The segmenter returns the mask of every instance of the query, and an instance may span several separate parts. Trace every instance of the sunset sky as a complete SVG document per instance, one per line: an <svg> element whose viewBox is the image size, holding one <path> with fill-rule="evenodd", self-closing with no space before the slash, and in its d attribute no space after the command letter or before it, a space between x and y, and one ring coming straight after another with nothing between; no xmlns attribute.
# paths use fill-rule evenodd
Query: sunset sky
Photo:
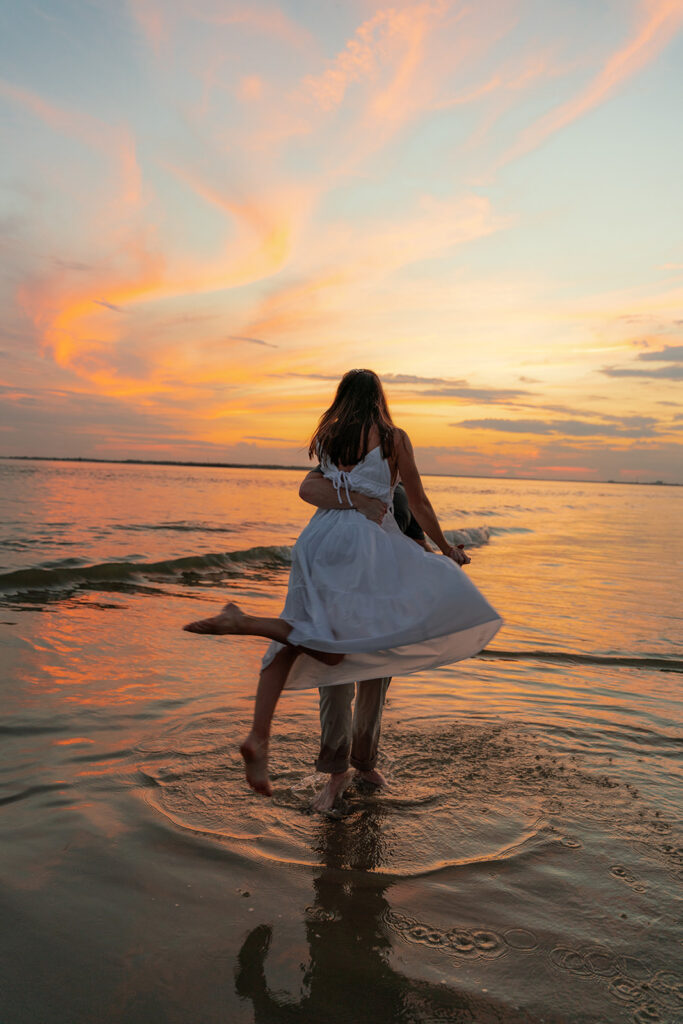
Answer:
<svg viewBox="0 0 683 1024"><path fill-rule="evenodd" d="M341 373L357 365L374 368L385 382L395 420L410 433L424 472L600 479L683 481L683 380L683 0L431 0L381 3L359 0L27 0L5 6L0 19L0 117L3 155L0 167L0 454L153 458L304 465L308 438Z"/></svg>

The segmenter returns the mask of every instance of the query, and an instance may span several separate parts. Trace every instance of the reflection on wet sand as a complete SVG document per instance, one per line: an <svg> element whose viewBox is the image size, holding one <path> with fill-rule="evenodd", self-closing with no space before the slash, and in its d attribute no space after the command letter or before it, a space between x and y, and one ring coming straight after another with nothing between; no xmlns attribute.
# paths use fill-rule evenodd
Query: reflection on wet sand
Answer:
<svg viewBox="0 0 683 1024"><path fill-rule="evenodd" d="M445 1021L482 1024L504 1021L508 1024L529 1024L534 1019L526 1013L457 991L444 982L437 984L409 978L392 965L392 942L385 922L392 911L386 895L394 883L387 874L372 873L387 864L387 851L382 824L387 812L379 805L365 811L352 821L322 821L316 837L316 850L324 865L313 881L314 903L306 909L306 932L309 954L298 1001L292 994L272 991L266 977L266 965L273 933L270 924L261 924L249 933L238 954L235 975L236 993L253 1004L255 1024L301 1024L313 1022L367 1024ZM544 1019L551 1024L555 1018L546 1015Z"/></svg>

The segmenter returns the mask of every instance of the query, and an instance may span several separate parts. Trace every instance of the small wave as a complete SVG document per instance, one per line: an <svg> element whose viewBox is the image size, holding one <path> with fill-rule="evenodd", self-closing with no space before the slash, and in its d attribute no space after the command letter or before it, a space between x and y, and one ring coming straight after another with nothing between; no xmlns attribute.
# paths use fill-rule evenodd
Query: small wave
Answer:
<svg viewBox="0 0 683 1024"><path fill-rule="evenodd" d="M291 564L291 547L283 545L259 547L229 552L190 556L150 563L136 561L108 562L91 565L67 565L63 563L53 567L23 569L0 575L0 592L16 595L38 591L67 590L89 585L134 583L148 579L163 579L188 580L217 573L233 573L243 567L283 567Z"/></svg>
<svg viewBox="0 0 683 1024"><path fill-rule="evenodd" d="M239 528L220 525L213 525L204 523L187 521L169 521L167 522L141 523L122 524L116 527L118 530L134 532L150 532L159 531L205 533L236 533Z"/></svg>
<svg viewBox="0 0 683 1024"><path fill-rule="evenodd" d="M79 558L60 559L37 566L0 574L0 592L7 596L56 592L71 592L76 589L100 585L114 586L139 583L150 580L170 580L190 582L203 578L235 574L257 568L282 568L291 565L292 547L287 545L271 545L239 550L173 558L150 563L139 560L139 556L130 556L124 561L89 564ZM467 547L479 547L489 542L490 530L486 527L446 531L446 536L452 543L463 544Z"/></svg>
<svg viewBox="0 0 683 1024"><path fill-rule="evenodd" d="M492 536L502 536L512 534L520 534L533 533L532 529L524 527L492 527L488 530Z"/></svg>
<svg viewBox="0 0 683 1024"><path fill-rule="evenodd" d="M467 547L479 547L488 544L493 530L486 526L443 531L446 539L452 543L459 544L463 544Z"/></svg>
<svg viewBox="0 0 683 1024"><path fill-rule="evenodd" d="M513 660L517 661L534 660L572 664L611 665L644 669L653 669L676 672L683 672L683 661L673 658L646 656L638 657L615 655L586 655L569 652L537 650L519 651L491 650L484 650L476 657L489 660Z"/></svg>

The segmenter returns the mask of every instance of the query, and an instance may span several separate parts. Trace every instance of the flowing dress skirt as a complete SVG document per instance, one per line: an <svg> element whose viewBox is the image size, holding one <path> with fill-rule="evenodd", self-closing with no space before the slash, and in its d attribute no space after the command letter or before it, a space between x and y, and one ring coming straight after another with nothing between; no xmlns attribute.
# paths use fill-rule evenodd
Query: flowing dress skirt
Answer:
<svg viewBox="0 0 683 1024"><path fill-rule="evenodd" d="M288 643L326 652L341 653L347 656L337 665L327 666L305 653L295 660L285 688L300 689L393 675L414 673L467 658L482 650L503 624L500 617L460 567L447 557L430 553L402 534L392 516L388 514L381 526L348 509L318 510L295 544L287 597L282 616L292 627ZM263 667L270 663L281 645L272 641L264 658Z"/></svg>

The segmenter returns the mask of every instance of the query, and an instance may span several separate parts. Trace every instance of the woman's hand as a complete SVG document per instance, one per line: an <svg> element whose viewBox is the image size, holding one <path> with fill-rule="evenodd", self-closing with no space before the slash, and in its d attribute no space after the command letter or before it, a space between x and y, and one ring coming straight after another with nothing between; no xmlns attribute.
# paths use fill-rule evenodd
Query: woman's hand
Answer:
<svg viewBox="0 0 683 1024"><path fill-rule="evenodd" d="M446 554L460 566L466 565L471 563L471 558L464 552L464 545L458 545L456 546L452 545L448 550Z"/></svg>
<svg viewBox="0 0 683 1024"><path fill-rule="evenodd" d="M353 502L355 508L371 521L380 525L388 510L388 506L380 499L376 498L357 492L352 492Z"/></svg>

